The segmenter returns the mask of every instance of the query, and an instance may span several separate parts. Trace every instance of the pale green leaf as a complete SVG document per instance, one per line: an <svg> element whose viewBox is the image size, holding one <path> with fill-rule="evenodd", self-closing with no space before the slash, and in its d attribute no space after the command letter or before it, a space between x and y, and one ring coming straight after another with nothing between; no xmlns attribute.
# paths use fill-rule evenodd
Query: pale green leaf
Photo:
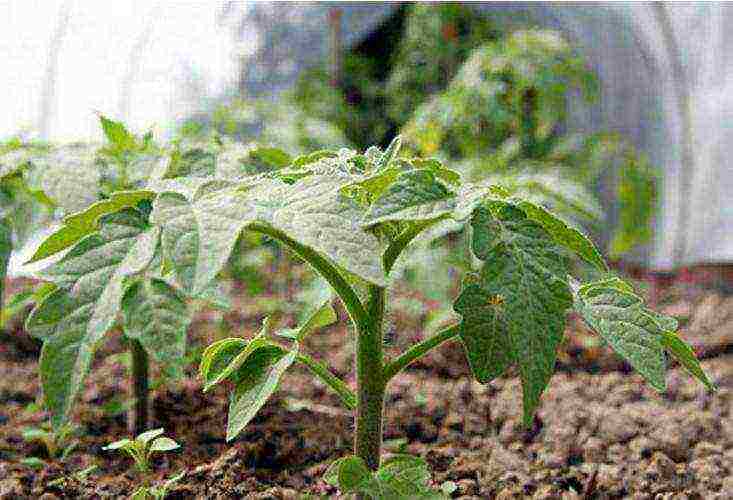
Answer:
<svg viewBox="0 0 733 500"><path fill-rule="evenodd" d="M565 321L565 311L573 303L567 283L568 263L548 233L537 223L527 218L522 211L508 204L501 205L495 217L487 208L481 207L476 210L472 219L473 239L472 247L476 256L484 262L480 276L466 284L454 307L458 313L466 313L461 324L461 337L469 353L469 359L475 375L480 381L486 381L504 371L510 359L518 364L523 387L524 421L528 426L542 393L553 374L556 357L556 349L562 338Z"/></svg>
<svg viewBox="0 0 733 500"><path fill-rule="evenodd" d="M147 227L141 215L132 209L103 216L100 222L100 230L82 239L57 263L45 271L45 275L59 287L36 306L26 321L26 329L34 336L45 339L40 361L40 369L45 398L55 426L63 423L87 373L96 346L115 321L120 306L125 278L143 270L152 259L158 242L158 229Z"/></svg>
<svg viewBox="0 0 733 500"><path fill-rule="evenodd" d="M150 430L146 431L138 435L135 440L145 445L146 445L150 442L155 438L162 435L165 432L163 427Z"/></svg>
<svg viewBox="0 0 733 500"><path fill-rule="evenodd" d="M640 298L634 294L622 291L614 287L593 286L577 292L575 296L575 308L587 324L603 338L606 342L650 383L657 391L664 391L666 386L665 379L665 360L662 341L663 331L653 316L645 308Z"/></svg>
<svg viewBox="0 0 733 500"><path fill-rule="evenodd" d="M136 140L133 134L130 133L122 122L115 121L108 118L103 115L99 114L99 117L103 131L106 137L112 144L121 149L130 149L136 147Z"/></svg>
<svg viewBox="0 0 733 500"><path fill-rule="evenodd" d="M116 212L129 207L135 207L140 201L152 199L155 194L151 191L142 190L138 191L122 191L114 193L110 198L93 204L83 211L66 217L61 228L46 238L38 248L32 257L27 263L31 263L51 256L75 244L83 238L99 229L99 219L104 215Z"/></svg>
<svg viewBox="0 0 733 500"><path fill-rule="evenodd" d="M106 451L112 450L123 449L128 447L132 445L132 441L129 439L123 439L118 441L117 441L103 447L102 449Z"/></svg>
<svg viewBox="0 0 733 500"><path fill-rule="evenodd" d="M177 442L170 438L164 436L156 438L150 445L149 452L160 452L171 451L180 448L180 446Z"/></svg>
<svg viewBox="0 0 733 500"><path fill-rule="evenodd" d="M537 222L544 227L547 232L552 236L556 243L567 248L575 253L587 262L602 272L608 272L608 267L603 257L591 240L578 230L567 225L564 221L548 211L540 205L525 201L521 201L517 204L525 213L528 218Z"/></svg>
<svg viewBox="0 0 733 500"><path fill-rule="evenodd" d="M158 279L148 279L138 281L129 286L122 299L123 329L127 337L138 340L146 351L157 361L173 371L173 373L180 374L182 361L186 353L186 331L191 321L191 316L186 303L179 293L167 283Z"/></svg>
<svg viewBox="0 0 733 500"><path fill-rule="evenodd" d="M665 349L670 352L681 365L693 376L706 386L711 391L717 390L716 386L702 369L691 347L686 343L676 334L670 330L664 330L662 336L662 343Z"/></svg>
<svg viewBox="0 0 733 500"><path fill-rule="evenodd" d="M401 173L393 183L372 203L368 212L365 217L364 224L368 226L391 220L431 220L451 212L455 205L456 194L449 190L446 185L437 179L434 173L429 170L419 170L415 169Z"/></svg>
<svg viewBox="0 0 733 500"><path fill-rule="evenodd" d="M186 255L185 264L186 272L191 275L190 266L195 261L194 291L206 288L226 262L241 231L253 223L265 224L329 258L347 270L371 282L385 284L385 278L380 259L382 247L378 239L360 227L362 213L355 203L338 192L349 179L334 173L334 175L311 175L291 185L275 180L265 180L245 189L229 188L198 197L192 202L179 195L164 193L156 199L151 219L153 223L163 225L163 247L167 257L176 261L177 254Z"/></svg>

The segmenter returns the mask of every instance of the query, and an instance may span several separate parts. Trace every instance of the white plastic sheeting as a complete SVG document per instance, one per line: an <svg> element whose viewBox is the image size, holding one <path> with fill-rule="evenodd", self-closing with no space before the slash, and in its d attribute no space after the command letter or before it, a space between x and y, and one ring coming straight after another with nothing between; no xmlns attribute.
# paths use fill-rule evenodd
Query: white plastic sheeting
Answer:
<svg viewBox="0 0 733 500"><path fill-rule="evenodd" d="M223 17L224 1L185 2L138 0L119 2L91 0L12 0L0 3L0 103L0 138L25 131L56 141L101 139L96 111L126 120L138 131L154 126L157 133L166 134L174 122L206 107L206 101L236 87L240 53L253 46L247 39L238 41Z"/></svg>

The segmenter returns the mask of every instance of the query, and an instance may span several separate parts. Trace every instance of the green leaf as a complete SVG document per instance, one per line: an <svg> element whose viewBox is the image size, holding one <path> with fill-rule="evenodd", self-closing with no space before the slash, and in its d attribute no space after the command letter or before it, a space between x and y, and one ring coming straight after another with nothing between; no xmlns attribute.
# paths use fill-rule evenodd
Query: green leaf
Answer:
<svg viewBox="0 0 733 500"><path fill-rule="evenodd" d="M145 445L146 445L150 442L157 437L162 435L165 432L163 427L150 430L146 431L138 435L135 440Z"/></svg>
<svg viewBox="0 0 733 500"><path fill-rule="evenodd" d="M615 287L595 285L575 292L575 308L587 324L595 331L621 356L626 360L656 389L661 392L665 390L665 361L662 342L663 331L653 316L643 305L641 298L631 293L622 291Z"/></svg>
<svg viewBox="0 0 733 500"><path fill-rule="evenodd" d="M277 148L267 147L260 147L250 151L250 157L256 160L258 160L275 169L286 167L290 164L292 160L289 154Z"/></svg>
<svg viewBox="0 0 733 500"><path fill-rule="evenodd" d="M227 441L234 439L245 427L275 391L284 372L290 367L297 356L297 350L292 350L283 355L281 350L269 348L261 348L254 352L240 368L237 374L239 379L236 388L231 396L227 426Z"/></svg>
<svg viewBox="0 0 733 500"><path fill-rule="evenodd" d="M567 283L568 264L551 237L540 224L527 218L524 212L509 204L496 202L498 208L495 217L486 207L478 207L471 221L473 232L472 248L476 256L484 262L479 276L465 283L464 288L453 306L457 313L462 314L461 335L474 374L480 382L486 382L506 369L510 361L518 363L523 389L524 423L529 425L541 394L553 374L556 357L556 349L562 338L565 321L565 311L573 303Z"/></svg>
<svg viewBox="0 0 733 500"><path fill-rule="evenodd" d="M396 158L399 151L402 143L402 139L400 135L397 135L391 142L387 148L382 155L377 166L377 170L380 170L384 168L388 167L389 163Z"/></svg>
<svg viewBox="0 0 733 500"><path fill-rule="evenodd" d="M702 369L691 347L681 339L672 330L664 330L662 334L662 344L688 372L706 386L709 390L713 391L717 390L717 386L713 383Z"/></svg>
<svg viewBox="0 0 733 500"><path fill-rule="evenodd" d="M202 356L202 360L201 367L204 367L204 360L206 360L206 368L202 373L205 383L203 390L205 393L214 386L230 377L244 365L249 357L258 350L264 347L271 347L272 343L267 337L267 327L265 326L256 336L244 345L233 343L226 343L222 344L212 351L206 350ZM242 349L238 349L241 345Z"/></svg>
<svg viewBox="0 0 733 500"><path fill-rule="evenodd" d="M221 379L220 375L227 366L229 366L233 359L245 349L248 344L248 340L241 338L229 338L220 340L209 345L202 354L199 369L199 373L206 387L210 386L212 381L217 379Z"/></svg>
<svg viewBox="0 0 733 500"><path fill-rule="evenodd" d="M136 147L136 140L133 134L128 131L123 123L111 120L103 115L99 114L99 117L103 131L106 137L113 145L122 150L132 149Z"/></svg>
<svg viewBox="0 0 733 500"><path fill-rule="evenodd" d="M398 454L385 459L376 474L369 470L361 458L354 456L343 457L333 462L324 474L324 480L328 483L339 488L342 493L349 494L356 493L361 494L373 500L430 499L434 500L447 498L446 493L430 486L431 477L427 463L421 458L403 454Z"/></svg>
<svg viewBox="0 0 733 500"><path fill-rule="evenodd" d="M123 294L123 283L126 277L142 271L152 259L158 242L158 228L148 228L141 215L132 209L103 216L100 222L100 230L79 241L60 261L44 271L45 275L59 287L36 306L26 321L26 329L33 335L44 340L40 362L40 372L47 406L52 414L52 422L55 428L63 424L80 389L97 345L115 321Z"/></svg>
<svg viewBox="0 0 733 500"><path fill-rule="evenodd" d="M148 279L138 281L129 286L122 299L123 328L126 337L139 340L145 350L158 362L171 369L178 375L181 371L181 364L186 353L186 331L191 321L191 315L185 301L176 290L163 280L157 279Z"/></svg>
<svg viewBox="0 0 733 500"><path fill-rule="evenodd" d="M465 348L471 370L477 380L483 383L487 383L503 374L514 362L512 343L504 315L503 306L498 295L493 294L477 284L471 284L467 281L454 305L454 310L463 317L460 335Z"/></svg>
<svg viewBox="0 0 733 500"><path fill-rule="evenodd" d="M179 194L163 193L155 201L151 221L163 226L163 249L167 257L176 262L179 254L197 257L186 260L185 264L173 267L184 269L195 261L194 291L206 288L226 262L241 231L256 223L269 226L330 259L348 271L376 284L385 284L386 280L381 263L382 246L377 237L359 227L363 214L354 202L338 192L348 179L335 175L311 175L291 185L275 180L262 181L253 187L225 189L197 197L192 203Z"/></svg>
<svg viewBox="0 0 733 500"><path fill-rule="evenodd" d="M401 173L393 183L374 201L365 217L364 224L368 226L391 220L427 220L434 219L452 211L455 205L455 193L451 192L443 183L436 178L434 173L428 170L419 170L415 169Z"/></svg>
<svg viewBox="0 0 733 500"><path fill-rule="evenodd" d="M124 439L117 441L103 447L102 449L106 451L112 450L123 449L132 446L132 441L129 439Z"/></svg>
<svg viewBox="0 0 733 500"><path fill-rule="evenodd" d="M521 201L517 204L525 213L528 218L537 222L544 227L547 232L552 236L556 243L567 248L575 253L595 268L602 272L608 272L608 267L601 254L591 240L579 231L569 226L562 220L548 211L540 205L525 201Z"/></svg>
<svg viewBox="0 0 733 500"><path fill-rule="evenodd" d="M180 445L172 439L167 437L157 437L151 444L149 450L151 452L162 452L174 450L180 448Z"/></svg>
<svg viewBox="0 0 733 500"><path fill-rule="evenodd" d="M62 227L44 240L31 258L26 264L42 260L70 247L85 237L99 229L99 219L103 216L130 207L135 207L140 201L153 199L155 193L151 191L141 190L137 191L121 191L112 194L110 198L93 204L83 211L69 216L64 219Z"/></svg>

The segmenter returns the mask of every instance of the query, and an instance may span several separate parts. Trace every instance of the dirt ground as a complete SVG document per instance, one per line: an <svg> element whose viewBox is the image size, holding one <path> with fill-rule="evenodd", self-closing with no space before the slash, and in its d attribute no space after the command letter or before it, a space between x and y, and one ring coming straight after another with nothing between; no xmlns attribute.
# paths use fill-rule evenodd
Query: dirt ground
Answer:
<svg viewBox="0 0 733 500"><path fill-rule="evenodd" d="M658 395L603 346L597 345L575 318L570 319L557 373L545 393L532 430L521 428L521 387L513 374L484 387L471 380L460 344L448 344L414 365L394 381L387 398L385 436L387 451L401 449L428 459L437 482L456 482L455 498L733 499L733 299L711 291L668 296L658 307L683 321L682 335L693 344L720 390L710 395L676 365L668 373L668 394ZM280 390L234 443L224 441L228 389L224 386L204 395L192 365L186 380L157 388L153 394L151 427L163 427L183 448L157 457L154 462L155 477L162 479L182 471L184 475L167 498L336 498L336 491L319 479L330 461L349 452L353 420L333 395L298 366L286 375ZM127 396L126 372L119 359L99 355L73 421L80 426L75 450L64 460L49 459L40 445L23 441L22 429L40 425L48 415L39 410L40 393L36 370L37 346L17 328L0 343L0 498L116 498L131 494L138 480L128 458L101 450L105 444L127 436L125 416L113 407ZM306 350L321 359L327 354L338 373L353 383L351 331L342 325L310 337ZM193 343L207 343L221 335L221 324L230 325L233 335L250 335L260 319L249 315L245 306L243 313L201 314L191 328ZM394 354L421 336L422 316L397 313L390 318L397 333L389 351ZM37 469L20 461L33 455L45 461ZM120 344L112 340L102 352L118 352ZM94 465L98 466L85 478L76 473Z"/></svg>

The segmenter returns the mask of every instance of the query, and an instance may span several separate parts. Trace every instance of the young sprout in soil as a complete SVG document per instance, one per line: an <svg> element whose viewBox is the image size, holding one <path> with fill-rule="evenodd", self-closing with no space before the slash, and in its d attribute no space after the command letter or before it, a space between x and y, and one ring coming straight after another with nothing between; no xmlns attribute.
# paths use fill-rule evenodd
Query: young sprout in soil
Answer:
<svg viewBox="0 0 733 500"><path fill-rule="evenodd" d="M553 373L568 311L573 310L658 391L665 391L666 352L712 390L714 386L700 366L691 348L677 335L677 321L648 309L629 284L611 275L603 256L586 236L540 204L528 185L521 190L487 182L470 183L437 160L399 157L399 136L383 152L374 146L362 154L351 150L322 151L291 159L288 154L268 147L257 151L258 160L270 166L265 172L249 173L250 151L241 158L220 152L211 162L186 165L178 152L158 178L139 191L113 193L113 202L97 208L91 225L65 226L47 240L47 256L72 247L59 263L49 267L60 287L39 305L29 319L29 328L45 339L41 365L47 401L60 422L68 413L90 364L92 352L120 310L131 311L121 298L130 294L129 280L144 279L133 320L153 310L164 326L183 314L182 299L210 297L241 233L249 230L284 245L318 273L342 302L353 325L356 347L356 388L355 392L328 367L302 350L303 342L312 332L337 320L327 293L298 327L284 332L275 341L268 323L252 339L228 338L210 345L202 356L200 371L206 391L225 380L232 384L226 439L236 438L275 391L288 368L300 363L334 392L355 417L354 453L333 463L326 480L363 498L436 498L447 492L433 485L424 459L398 454L382 458L383 407L389 383L408 366L445 342L461 341L474 378L486 384L517 366L523 394L523 423L529 425ZM416 238L465 229L474 267L464 278L462 289L453 304L457 322L389 359L384 350L384 325L392 268ZM583 284L572 277L571 258L580 258L599 278ZM136 330L140 343L154 335L146 322ZM570 207L576 202L560 190L551 199ZM142 200L151 207L149 213L138 204Z"/></svg>
<svg viewBox="0 0 733 500"><path fill-rule="evenodd" d="M165 452L177 449L181 446L172 439L163 435L165 429L159 428L141 433L134 439L121 439L102 448L109 451L118 450L127 454L133 459L137 470L142 475L144 484L137 489L131 498L142 500L149 498L163 498L168 489L183 476L183 473L176 475L161 486L151 486L151 457L153 453Z"/></svg>

